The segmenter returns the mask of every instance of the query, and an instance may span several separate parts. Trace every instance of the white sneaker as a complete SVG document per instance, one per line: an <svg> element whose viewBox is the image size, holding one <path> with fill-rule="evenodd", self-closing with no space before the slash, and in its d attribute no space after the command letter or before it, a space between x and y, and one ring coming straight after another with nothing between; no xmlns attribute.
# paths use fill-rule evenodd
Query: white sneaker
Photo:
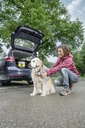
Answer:
<svg viewBox="0 0 85 128"><path fill-rule="evenodd" d="M73 92L69 89L64 89L60 94L60 95L65 96L66 96L72 93Z"/></svg>

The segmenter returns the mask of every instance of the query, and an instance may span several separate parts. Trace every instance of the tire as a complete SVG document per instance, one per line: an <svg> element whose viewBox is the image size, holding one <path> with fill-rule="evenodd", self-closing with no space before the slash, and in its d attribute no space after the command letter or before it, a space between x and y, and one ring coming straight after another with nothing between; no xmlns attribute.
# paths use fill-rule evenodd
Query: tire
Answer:
<svg viewBox="0 0 85 128"><path fill-rule="evenodd" d="M28 82L28 84L33 84L33 81L31 80L26 82Z"/></svg>
<svg viewBox="0 0 85 128"><path fill-rule="evenodd" d="M2 80L1 82L0 80L0 86L4 85L3 84Z"/></svg>
<svg viewBox="0 0 85 128"><path fill-rule="evenodd" d="M7 81L7 85L10 85L11 83L11 81Z"/></svg>

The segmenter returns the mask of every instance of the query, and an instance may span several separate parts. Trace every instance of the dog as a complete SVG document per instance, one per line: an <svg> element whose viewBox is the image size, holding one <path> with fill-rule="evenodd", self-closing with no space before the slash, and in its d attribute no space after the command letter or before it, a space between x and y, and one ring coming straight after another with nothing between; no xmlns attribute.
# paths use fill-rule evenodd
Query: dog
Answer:
<svg viewBox="0 0 85 128"><path fill-rule="evenodd" d="M31 61L30 66L31 64L32 69L31 76L32 76L33 84L34 84L33 91L30 95L30 96L34 96L38 94L41 94L41 96L46 96L47 95L54 94L55 93L55 89L53 84L51 78L48 76L44 78L41 78L41 74L47 70L49 69L44 65L43 64L41 60L42 59L37 58L33 58Z"/></svg>

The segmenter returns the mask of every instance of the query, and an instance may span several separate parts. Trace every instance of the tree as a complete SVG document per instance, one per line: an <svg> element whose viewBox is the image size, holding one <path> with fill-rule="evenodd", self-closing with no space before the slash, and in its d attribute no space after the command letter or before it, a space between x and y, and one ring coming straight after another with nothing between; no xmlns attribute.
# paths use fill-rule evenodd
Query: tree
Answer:
<svg viewBox="0 0 85 128"><path fill-rule="evenodd" d="M84 76L85 74L85 42L82 47L82 50L80 52L80 58L82 58L82 62L81 69L82 67L81 73L82 71L82 76Z"/></svg>
<svg viewBox="0 0 85 128"><path fill-rule="evenodd" d="M67 44L72 46L72 49L76 49L78 47L83 43L84 37L84 30L82 24L78 19L75 21L71 21L68 12L64 6L60 1L61 0L51 0L53 1L45 0L12 0L8 1L6 0L2 0L0 4L0 25L1 23L0 30L0 36L8 47L10 44L10 40L11 32L14 31L15 28L20 25L24 25L32 27L41 31L44 35L43 43L39 49L39 58L40 56L43 60L46 56L53 55L55 51L56 43L57 42L67 43Z"/></svg>
<svg viewBox="0 0 85 128"><path fill-rule="evenodd" d="M80 51L75 52L73 53L74 59L75 64L81 76L83 76L83 61L81 56Z"/></svg>

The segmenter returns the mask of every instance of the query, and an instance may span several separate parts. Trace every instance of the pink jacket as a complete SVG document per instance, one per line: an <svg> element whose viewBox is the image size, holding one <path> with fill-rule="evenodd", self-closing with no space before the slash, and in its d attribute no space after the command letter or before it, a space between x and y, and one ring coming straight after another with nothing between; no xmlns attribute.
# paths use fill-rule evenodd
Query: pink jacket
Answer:
<svg viewBox="0 0 85 128"><path fill-rule="evenodd" d="M67 56L62 58L58 58L58 59L54 66L48 70L46 71L48 76L49 76L57 72L63 68L67 68L79 76L80 76L79 73L76 68L74 63L72 54L70 54Z"/></svg>

